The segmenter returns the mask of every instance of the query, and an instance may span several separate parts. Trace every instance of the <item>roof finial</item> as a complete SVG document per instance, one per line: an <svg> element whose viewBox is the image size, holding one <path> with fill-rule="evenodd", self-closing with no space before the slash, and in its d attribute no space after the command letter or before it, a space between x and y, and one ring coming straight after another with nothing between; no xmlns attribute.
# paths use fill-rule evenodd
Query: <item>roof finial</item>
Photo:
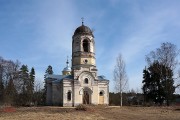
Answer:
<svg viewBox="0 0 180 120"><path fill-rule="evenodd" d="M84 25L84 18L82 16L81 20L82 18L82 25Z"/></svg>
<svg viewBox="0 0 180 120"><path fill-rule="evenodd" d="M69 67L68 55L67 57L67 63L66 61L67 67Z"/></svg>

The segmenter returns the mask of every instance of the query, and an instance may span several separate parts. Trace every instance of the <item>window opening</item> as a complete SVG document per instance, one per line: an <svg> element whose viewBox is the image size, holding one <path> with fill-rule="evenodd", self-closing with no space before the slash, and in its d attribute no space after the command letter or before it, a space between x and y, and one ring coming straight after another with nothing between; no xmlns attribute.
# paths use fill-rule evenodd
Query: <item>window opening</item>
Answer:
<svg viewBox="0 0 180 120"><path fill-rule="evenodd" d="M87 65L88 60L86 59L84 61Z"/></svg>
<svg viewBox="0 0 180 120"><path fill-rule="evenodd" d="M67 97L68 101L71 101L71 91L68 91Z"/></svg>
<svg viewBox="0 0 180 120"><path fill-rule="evenodd" d="M88 40L85 39L83 42L83 48L84 52L88 52L89 51L88 48Z"/></svg>
<svg viewBox="0 0 180 120"><path fill-rule="evenodd" d="M84 83L87 84L88 84L88 80L89 79L85 78Z"/></svg>
<svg viewBox="0 0 180 120"><path fill-rule="evenodd" d="M103 92L102 91L98 94L101 96L103 96Z"/></svg>

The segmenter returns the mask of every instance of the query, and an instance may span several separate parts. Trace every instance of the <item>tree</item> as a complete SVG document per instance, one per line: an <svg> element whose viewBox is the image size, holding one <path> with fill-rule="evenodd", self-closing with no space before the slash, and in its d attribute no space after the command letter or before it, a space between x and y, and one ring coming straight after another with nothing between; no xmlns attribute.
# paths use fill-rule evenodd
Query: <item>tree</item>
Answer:
<svg viewBox="0 0 180 120"><path fill-rule="evenodd" d="M147 70L145 66L145 69L143 71L143 82L142 80L143 85L142 90L144 95L144 99L145 105L148 100L149 102L149 99L147 97L148 92L147 94L148 90L147 90L150 85L149 81L150 83L150 74L148 70Z"/></svg>
<svg viewBox="0 0 180 120"><path fill-rule="evenodd" d="M157 61L161 64L165 66L173 71L174 76L179 76L177 75L178 71L177 73L176 68L179 64L178 59L179 53L180 55L180 50L178 49L177 49L176 45L172 44L173 43L165 42L167 43L162 43L160 48L158 48L154 51L152 51L147 55L146 56L146 60L149 66L153 64L155 60L156 61ZM177 89L180 85L180 80L178 84L178 81L176 87ZM176 80L179 78L180 78L180 77L177 77Z"/></svg>
<svg viewBox="0 0 180 120"><path fill-rule="evenodd" d="M26 65L22 65L20 69L20 72L19 77L20 83L19 81L21 90L19 96L20 101L19 99L20 105L27 105L29 101L29 99L30 99L28 95L28 91L29 87L28 89L29 81L29 73L28 66Z"/></svg>
<svg viewBox="0 0 180 120"><path fill-rule="evenodd" d="M17 92L13 82L13 80L11 77L6 88L5 89L5 99L6 103L11 104L11 105L14 104L16 98Z"/></svg>
<svg viewBox="0 0 180 120"><path fill-rule="evenodd" d="M1 57L0 58L0 99L1 103L5 102L10 104L14 103L15 98L16 88L14 84L14 80L16 75L15 74L18 70L18 68L17 63L10 60L6 60Z"/></svg>
<svg viewBox="0 0 180 120"><path fill-rule="evenodd" d="M158 48L154 51L152 51L146 56L146 60L149 66L153 64L153 62L157 61L161 64L165 66L167 69L171 69L173 74L173 78L175 86L175 88L179 88L180 86L180 74L178 75L177 67L179 66L179 62L178 59L180 52L179 48L178 50L176 46L176 45L166 42L167 43L162 43L160 48ZM166 73L165 73L163 74L168 74ZM179 70L180 72L180 69Z"/></svg>
<svg viewBox="0 0 180 120"><path fill-rule="evenodd" d="M122 58L122 56L120 53L116 60L116 63L113 74L114 74L114 80L113 78L115 85L115 89L118 93L119 91L120 99L120 106L122 106L122 98L123 100L122 92L127 88L128 84L128 80L125 68L125 63Z"/></svg>
<svg viewBox="0 0 180 120"><path fill-rule="evenodd" d="M162 104L164 101L165 100L167 104L168 107L169 105L170 100L172 100L173 94L175 91L175 86L173 86L174 82L173 77L173 73L171 69L164 65L159 63L158 61L155 61L152 65L148 67L148 69L145 68L143 71L143 79L142 84L143 82L143 87L142 87L144 95L145 101L152 101L156 103L157 104L162 105Z"/></svg>
<svg viewBox="0 0 180 120"><path fill-rule="evenodd" d="M49 74L53 74L53 70L51 65L49 65L45 72L44 81L45 85L44 83L44 89L42 90L43 92L41 93L43 93L42 97L44 105L46 102L46 98L47 86L46 82L45 78L46 80L46 75Z"/></svg>
<svg viewBox="0 0 180 120"><path fill-rule="evenodd" d="M29 98L29 102L32 102L33 95L34 89L35 73L35 71L33 67L32 66L31 72L29 74L29 79L27 87L27 92L30 99Z"/></svg>
<svg viewBox="0 0 180 120"><path fill-rule="evenodd" d="M152 51L147 55L146 56L147 63L150 65L154 63L154 61L157 61L162 64L168 67L173 70L175 69L178 64L178 60L177 58L180 52L180 50L177 49L176 45L172 44L168 42L164 43L162 43L160 48L157 48L156 51Z"/></svg>
<svg viewBox="0 0 180 120"><path fill-rule="evenodd" d="M27 72L29 72L28 67L27 65L22 65L22 67L20 69L20 77L22 80L22 93L26 93L27 91L28 82L29 80L28 81L29 77L29 73Z"/></svg>
<svg viewBox="0 0 180 120"><path fill-rule="evenodd" d="M47 68L45 73L48 74L53 74L52 66L50 65L49 64L48 68Z"/></svg>
<svg viewBox="0 0 180 120"><path fill-rule="evenodd" d="M3 103L4 91L4 85L2 81L0 79L0 103Z"/></svg>
<svg viewBox="0 0 180 120"><path fill-rule="evenodd" d="M4 88L3 77L3 67L1 63L0 64L0 102L3 103L4 92Z"/></svg>

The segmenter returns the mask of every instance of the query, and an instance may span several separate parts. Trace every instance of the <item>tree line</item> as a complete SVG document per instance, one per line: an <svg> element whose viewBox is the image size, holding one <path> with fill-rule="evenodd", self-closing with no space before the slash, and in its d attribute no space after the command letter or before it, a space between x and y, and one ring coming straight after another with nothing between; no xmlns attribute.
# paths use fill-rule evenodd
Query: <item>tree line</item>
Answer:
<svg viewBox="0 0 180 120"><path fill-rule="evenodd" d="M174 97L179 96L174 94L176 90L180 88L180 73L178 57L179 57L180 51L175 45L167 42L166 43L162 43L160 47L146 55L146 60L147 64L143 70L142 75L143 73L142 84L142 93L126 92L128 89L128 77L126 73L125 62L121 54L119 54L116 60L116 64L113 73L114 77L115 87L116 93L110 93L109 97L110 101L110 104L115 105L128 105L136 103L136 104L151 105L149 104L161 105L165 104L168 106L174 101ZM19 61L6 60L0 56L0 105L5 104L25 106L35 105L45 105L46 99L46 95L47 87L45 82L43 89L35 90L36 87L35 82L35 69L32 67L29 72L28 65L21 65ZM53 74L52 66L49 65L46 70L44 74Z"/></svg>
<svg viewBox="0 0 180 120"><path fill-rule="evenodd" d="M20 62L18 60L14 62L15 61L3 59L4 58L0 57L0 104L17 105L29 105L33 102L34 98L33 99L34 90L35 72L34 68L32 67L30 71L29 70L27 65L24 65L20 66Z"/></svg>
<svg viewBox="0 0 180 120"><path fill-rule="evenodd" d="M23 106L28 106L41 105L45 105L46 101L46 92L47 88L46 84L44 84L44 88L39 87L44 83L35 84L35 70L33 66L30 70L30 72L27 65L21 65L21 64L18 60L14 61L10 60L7 60L2 57L0 57L0 105L4 105ZM49 65L46 70L45 73L46 74L53 74L52 66Z"/></svg>

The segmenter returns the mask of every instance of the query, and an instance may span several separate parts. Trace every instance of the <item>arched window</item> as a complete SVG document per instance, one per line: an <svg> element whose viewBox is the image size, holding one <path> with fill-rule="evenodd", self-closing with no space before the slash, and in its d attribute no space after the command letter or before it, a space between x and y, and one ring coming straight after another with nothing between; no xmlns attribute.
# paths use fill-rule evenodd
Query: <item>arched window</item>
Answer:
<svg viewBox="0 0 180 120"><path fill-rule="evenodd" d="M85 84L88 84L88 78L85 78L84 81Z"/></svg>
<svg viewBox="0 0 180 120"><path fill-rule="evenodd" d="M68 91L67 96L67 100L70 101L71 101L71 91Z"/></svg>
<svg viewBox="0 0 180 120"><path fill-rule="evenodd" d="M104 95L103 91L100 91L99 96L103 96Z"/></svg>
<svg viewBox="0 0 180 120"><path fill-rule="evenodd" d="M88 44L88 40L85 39L83 42L83 48L84 52L89 52Z"/></svg>

